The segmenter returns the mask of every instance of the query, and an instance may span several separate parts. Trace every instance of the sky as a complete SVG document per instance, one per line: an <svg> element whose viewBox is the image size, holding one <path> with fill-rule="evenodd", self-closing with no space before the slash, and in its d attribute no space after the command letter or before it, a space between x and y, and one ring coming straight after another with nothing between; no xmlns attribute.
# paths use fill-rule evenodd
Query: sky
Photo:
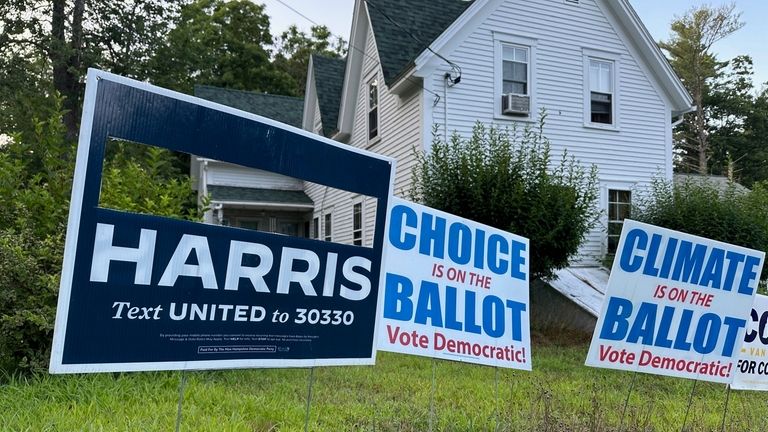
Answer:
<svg viewBox="0 0 768 432"><path fill-rule="evenodd" d="M719 5L735 2L737 11L742 13L742 20L746 24L742 29L716 44L713 50L721 61L743 54L751 55L754 61L755 83L768 82L768 0L674 0L629 0L655 40L668 40L670 24L675 17L682 15L692 7L701 4ZM266 12L270 17L272 31L273 35L278 35L292 24L296 24L301 29L307 31L314 24L288 8L285 3L318 24L326 25L333 34L341 36L348 41L350 32L354 0L253 0L266 5Z"/></svg>

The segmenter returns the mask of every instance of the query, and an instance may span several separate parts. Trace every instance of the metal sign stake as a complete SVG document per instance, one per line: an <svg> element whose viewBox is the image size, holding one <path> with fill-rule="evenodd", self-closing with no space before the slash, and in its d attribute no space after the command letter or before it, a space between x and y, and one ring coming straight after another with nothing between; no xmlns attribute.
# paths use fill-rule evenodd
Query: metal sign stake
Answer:
<svg viewBox="0 0 768 432"><path fill-rule="evenodd" d="M437 361L434 357L432 360L432 379L430 399L430 408L428 430L429 432L433 432L433 426L435 414L435 404L436 382L436 373Z"/></svg>
<svg viewBox="0 0 768 432"><path fill-rule="evenodd" d="M726 420L729 401L730 391L731 393L731 387L729 383L727 386L726 397L723 414L721 426L721 431L724 432L725 430L725 426Z"/></svg>
<svg viewBox="0 0 768 432"><path fill-rule="evenodd" d="M187 371L183 370L181 373L181 379L179 389L179 395L177 407L177 412L175 428L175 432L179 432L181 424L182 418L182 409L184 394L187 378Z"/></svg>
<svg viewBox="0 0 768 432"><path fill-rule="evenodd" d="M500 427L499 414L499 369L496 365L494 368L495 372L494 379L494 394L495 398L494 415L495 423L494 428L494 432L498 431Z"/></svg>
<svg viewBox="0 0 768 432"><path fill-rule="evenodd" d="M694 381L689 397L689 399L684 418L684 421L681 430L681 432L685 432L685 428L687 423L687 420L691 405L692 405L692 399L695 392L696 386L698 380L694 380Z"/></svg>
<svg viewBox="0 0 768 432"><path fill-rule="evenodd" d="M306 399L305 418L304 431L308 432L308 428L310 416L311 402L312 398L312 394L314 379L314 372L315 368L311 366L309 377L307 397Z"/></svg>
<svg viewBox="0 0 768 432"><path fill-rule="evenodd" d="M628 392L627 393L622 412L619 429L619 432L623 431L624 422L627 409L631 394L633 390L638 373L634 370L633 375Z"/></svg>

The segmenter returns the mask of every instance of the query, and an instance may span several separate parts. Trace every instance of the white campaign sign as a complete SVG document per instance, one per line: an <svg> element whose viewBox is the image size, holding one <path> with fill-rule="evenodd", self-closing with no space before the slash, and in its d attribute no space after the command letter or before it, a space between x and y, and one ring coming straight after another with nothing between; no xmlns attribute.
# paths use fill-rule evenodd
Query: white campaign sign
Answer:
<svg viewBox="0 0 768 432"><path fill-rule="evenodd" d="M734 379L731 385L732 389L747 390L755 390L768 391L768 297L761 295L756 295L749 319L743 345L741 349Z"/></svg>
<svg viewBox="0 0 768 432"><path fill-rule="evenodd" d="M390 209L388 231L386 237L387 259L383 279L383 319L379 329L379 350L389 351L502 367L531 370L529 312L529 241L525 238L424 206L393 197Z"/></svg>
<svg viewBox="0 0 768 432"><path fill-rule="evenodd" d="M629 220L625 220L601 313L596 326L586 363L592 366L727 383L732 381L764 259L764 253L749 249Z"/></svg>

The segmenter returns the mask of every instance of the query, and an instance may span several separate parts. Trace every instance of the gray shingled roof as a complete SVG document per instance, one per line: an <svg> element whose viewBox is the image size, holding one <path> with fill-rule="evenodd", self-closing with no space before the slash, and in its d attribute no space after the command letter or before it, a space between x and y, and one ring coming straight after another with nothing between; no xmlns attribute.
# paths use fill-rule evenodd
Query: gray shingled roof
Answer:
<svg viewBox="0 0 768 432"><path fill-rule="evenodd" d="M675 173L673 176L674 185L685 185L686 183L699 184L705 184L710 186L719 191L721 194L730 191L732 191L738 194L749 192L749 189L738 183L730 180L725 176L679 173Z"/></svg>
<svg viewBox="0 0 768 432"><path fill-rule="evenodd" d="M459 0L366 0L380 59L385 82L388 86L397 81L403 73L411 67L416 57L420 54L462 14L473 1Z"/></svg>
<svg viewBox="0 0 768 432"><path fill-rule="evenodd" d="M315 83L323 128L323 135L329 137L337 131L338 116L339 112L343 82L346 64L346 59L333 58L316 55L312 55Z"/></svg>
<svg viewBox="0 0 768 432"><path fill-rule="evenodd" d="M302 98L276 95L208 86L196 85L194 89L195 96L214 102L265 117L300 128L302 124L304 102Z"/></svg>
<svg viewBox="0 0 768 432"><path fill-rule="evenodd" d="M301 190L289 190L261 189L242 187L221 186L209 185L208 190L213 201L230 201L260 203L287 204L301 204L314 205L313 201Z"/></svg>

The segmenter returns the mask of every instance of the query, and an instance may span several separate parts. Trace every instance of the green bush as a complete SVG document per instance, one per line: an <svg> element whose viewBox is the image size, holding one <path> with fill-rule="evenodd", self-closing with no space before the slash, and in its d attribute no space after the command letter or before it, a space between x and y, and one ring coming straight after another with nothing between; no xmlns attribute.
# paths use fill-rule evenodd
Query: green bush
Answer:
<svg viewBox="0 0 768 432"><path fill-rule="evenodd" d="M65 140L60 113L48 120L36 122L34 134L23 140L18 136L0 152L0 195L4 204L0 209L0 368L7 371L28 370L41 370L47 366L51 343L62 258L63 244L71 185L71 173L74 165L66 155L72 147Z"/></svg>
<svg viewBox="0 0 768 432"><path fill-rule="evenodd" d="M632 218L639 221L687 233L763 251L768 251L768 187L761 183L756 183L750 192L732 185L724 189L704 180L691 180L675 183L661 179L654 179L648 193L640 194L632 209ZM762 275L764 281L768 273L764 267Z"/></svg>
<svg viewBox="0 0 768 432"><path fill-rule="evenodd" d="M122 141L111 142L114 156L105 162L100 199L100 206L136 213L141 213L187 220L201 220L205 209L196 204L197 194L193 192L191 179L176 167L177 157L170 151L156 147L133 144ZM207 207L208 201L204 200L203 205Z"/></svg>
<svg viewBox="0 0 768 432"><path fill-rule="evenodd" d="M587 234L597 221L597 168L586 169L566 153L556 163L550 159L550 143L543 133L545 115L543 112L538 127L519 130L502 129L477 123L470 138L466 139L454 133L447 142L435 132L430 152L420 156L414 171L414 184L411 197L428 206L526 237L530 240L530 273L532 278L552 278L556 270L566 267Z"/></svg>
<svg viewBox="0 0 768 432"><path fill-rule="evenodd" d="M0 211L0 378L3 370L11 373L46 370L49 358L53 332L74 163L74 144L65 141L60 112L47 121L37 122L35 136L22 138L16 135L12 143L0 149L0 197L3 201ZM187 176L170 168L175 157L167 151L150 147L142 148L141 152L127 157L120 148L105 164L102 186L101 205L115 209L188 219L199 219L200 214Z"/></svg>

